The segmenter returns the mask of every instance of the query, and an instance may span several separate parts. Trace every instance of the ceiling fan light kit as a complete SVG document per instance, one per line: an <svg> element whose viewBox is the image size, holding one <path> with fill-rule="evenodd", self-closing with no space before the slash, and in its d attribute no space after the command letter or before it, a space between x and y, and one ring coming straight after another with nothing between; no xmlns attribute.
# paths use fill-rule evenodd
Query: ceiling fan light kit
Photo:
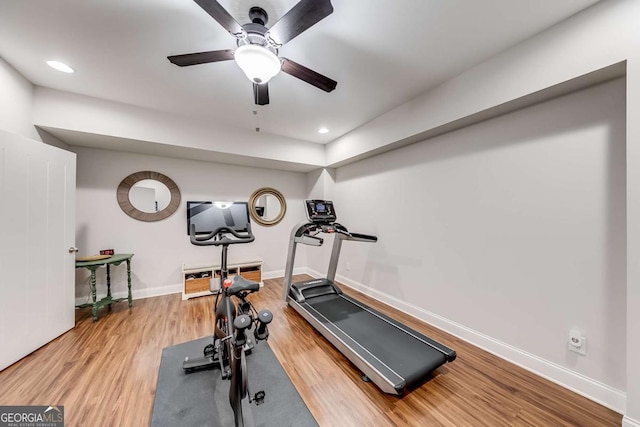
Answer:
<svg viewBox="0 0 640 427"><path fill-rule="evenodd" d="M279 73L281 69L281 64L276 55L266 48L259 45L246 44L238 47L234 53L235 61L245 74L249 80L257 84L262 84L266 83L273 77Z"/></svg>
<svg viewBox="0 0 640 427"><path fill-rule="evenodd" d="M286 58L276 56L279 48L332 13L333 9L330 0L301 0L279 20L269 28L265 26L268 20L267 14L261 7L252 7L249 12L250 23L240 25L217 0L194 0L197 4L233 36L237 39L238 48L233 53L230 49L168 56L169 61L178 66L188 66L234 59L238 65L253 84L254 101L258 105L269 105L268 81L281 71L297 78L326 92L330 92L335 89L337 82L327 77Z"/></svg>

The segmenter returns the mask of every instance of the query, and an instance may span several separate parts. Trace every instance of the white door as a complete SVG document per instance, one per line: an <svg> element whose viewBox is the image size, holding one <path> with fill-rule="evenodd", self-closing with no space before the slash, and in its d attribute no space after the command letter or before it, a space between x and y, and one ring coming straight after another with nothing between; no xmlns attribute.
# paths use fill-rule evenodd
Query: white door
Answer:
<svg viewBox="0 0 640 427"><path fill-rule="evenodd" d="M75 322L74 302L75 294L75 253L70 253L69 248L75 245L75 200L76 154L0 130L0 371L73 327Z"/></svg>

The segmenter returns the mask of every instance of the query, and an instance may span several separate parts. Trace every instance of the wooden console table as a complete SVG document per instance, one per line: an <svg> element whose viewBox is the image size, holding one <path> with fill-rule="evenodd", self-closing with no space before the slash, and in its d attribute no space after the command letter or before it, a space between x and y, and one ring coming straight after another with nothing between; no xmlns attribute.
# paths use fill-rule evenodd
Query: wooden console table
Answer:
<svg viewBox="0 0 640 427"><path fill-rule="evenodd" d="M129 307L132 307L131 279L131 259L135 254L114 254L108 258L91 261L76 261L75 268L85 268L89 270L91 274L90 279L90 286L92 297L92 303L87 303L75 306L78 308L92 307L92 313L94 323L98 318L97 313L99 309L107 305L125 300L128 300ZM113 298L111 295L110 272L110 265L119 265L126 260L127 270L128 294L128 298ZM96 268L106 265L107 281L107 296L96 302Z"/></svg>

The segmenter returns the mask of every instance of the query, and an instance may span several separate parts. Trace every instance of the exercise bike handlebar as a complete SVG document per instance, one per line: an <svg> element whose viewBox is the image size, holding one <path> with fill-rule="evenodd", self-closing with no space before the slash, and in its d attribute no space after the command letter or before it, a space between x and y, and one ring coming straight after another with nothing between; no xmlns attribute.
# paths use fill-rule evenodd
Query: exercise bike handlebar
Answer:
<svg viewBox="0 0 640 427"><path fill-rule="evenodd" d="M254 241L256 237L252 234L250 222L248 223L246 232L238 232L228 227L220 227L205 235L199 236L195 235L195 225L192 223L190 230L190 240L193 245L204 246L214 245L215 246L243 243L249 243ZM237 239L232 239L222 234L227 234L227 233L232 235Z"/></svg>

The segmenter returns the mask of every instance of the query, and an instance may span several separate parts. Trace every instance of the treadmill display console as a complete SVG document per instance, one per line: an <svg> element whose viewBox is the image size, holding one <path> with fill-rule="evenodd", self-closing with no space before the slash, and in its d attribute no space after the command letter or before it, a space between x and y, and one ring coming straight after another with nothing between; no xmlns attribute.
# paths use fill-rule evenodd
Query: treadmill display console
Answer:
<svg viewBox="0 0 640 427"><path fill-rule="evenodd" d="M308 219L312 222L317 223L326 223L335 222L337 218L333 205L333 201L319 200L305 200Z"/></svg>

